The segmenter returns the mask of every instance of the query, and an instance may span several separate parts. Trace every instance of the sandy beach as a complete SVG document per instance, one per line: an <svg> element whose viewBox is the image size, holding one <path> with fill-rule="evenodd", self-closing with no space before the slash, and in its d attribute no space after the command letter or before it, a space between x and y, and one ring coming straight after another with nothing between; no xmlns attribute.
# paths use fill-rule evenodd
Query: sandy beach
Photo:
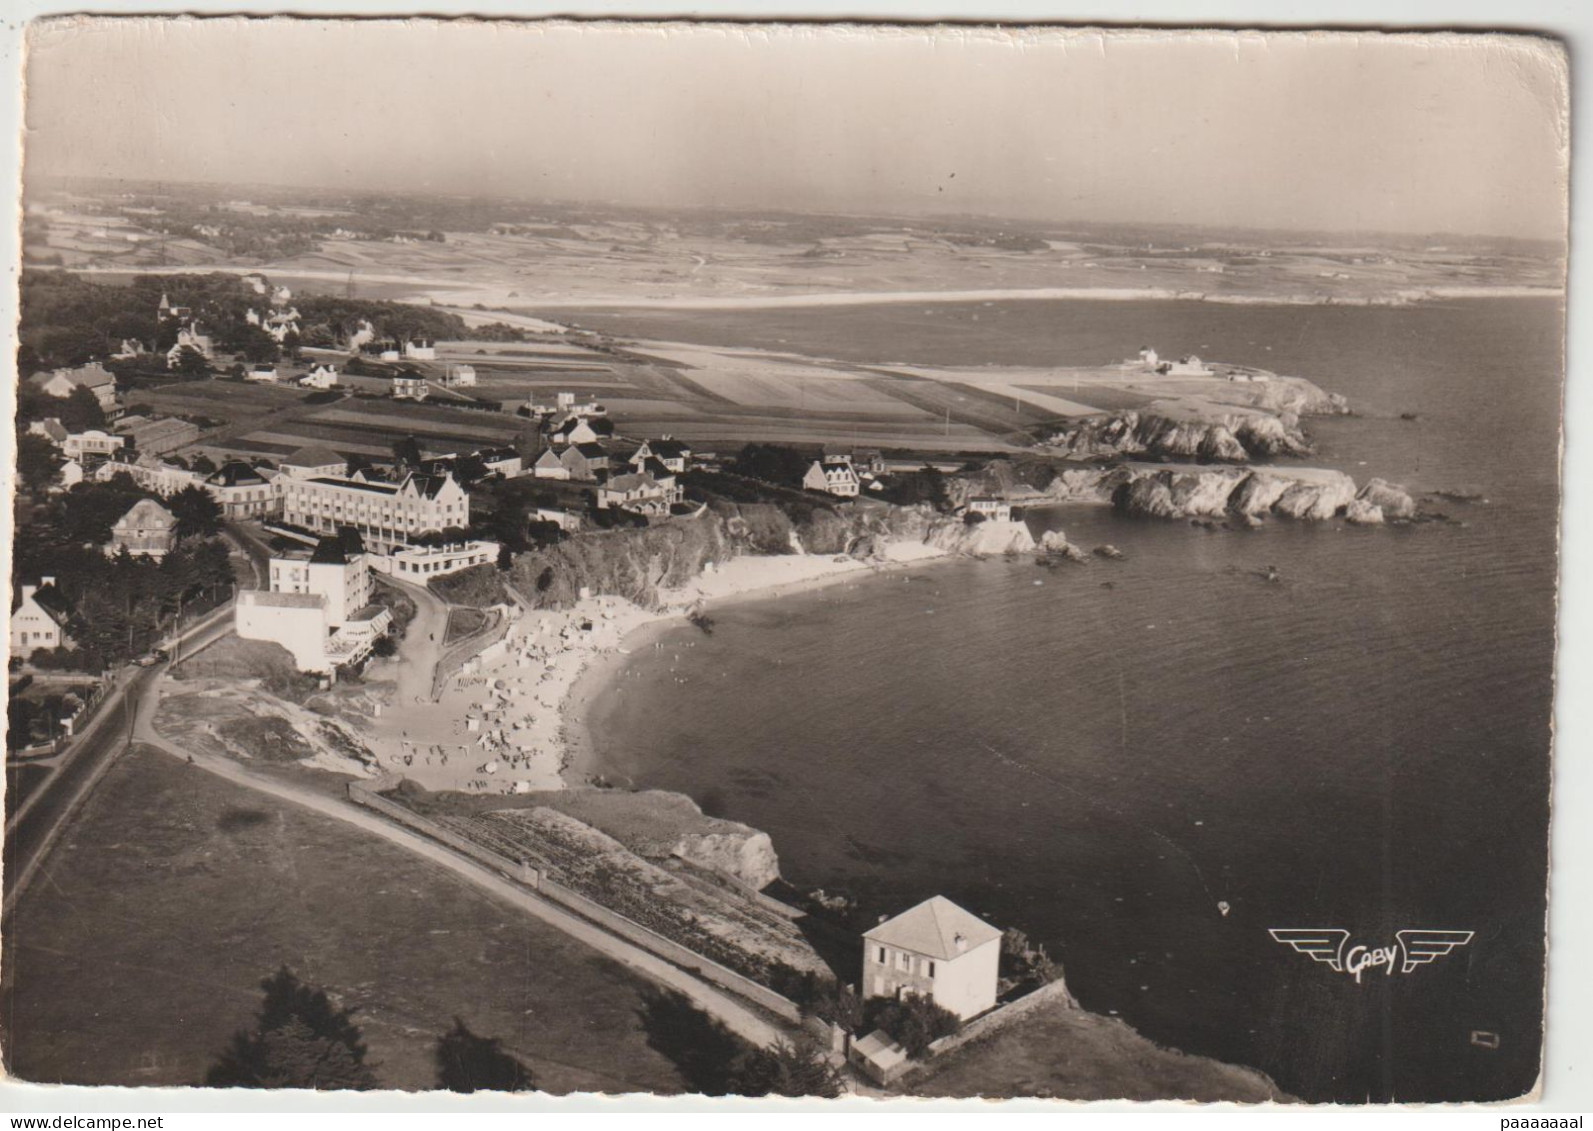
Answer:
<svg viewBox="0 0 1593 1131"><path fill-rule="evenodd" d="M421 699L388 703L369 741L383 769L434 790L505 793L551 790L586 784L598 768L585 722L586 712L630 656L657 644L659 635L682 622L689 612L735 601L771 598L945 557L944 552L922 543L891 543L883 563L826 555L744 556L713 566L684 588L662 591L659 609L646 609L622 597L591 596L564 610L527 612L512 623L506 637L450 679L437 702Z"/></svg>

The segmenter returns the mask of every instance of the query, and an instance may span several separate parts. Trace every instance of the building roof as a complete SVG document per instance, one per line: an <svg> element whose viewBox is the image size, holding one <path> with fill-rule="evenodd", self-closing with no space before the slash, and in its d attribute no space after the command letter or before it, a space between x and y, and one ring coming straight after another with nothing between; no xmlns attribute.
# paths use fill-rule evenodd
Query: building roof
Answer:
<svg viewBox="0 0 1593 1131"><path fill-rule="evenodd" d="M549 467L562 466L562 457L551 449L545 449L538 457L535 462L535 466L540 467Z"/></svg>
<svg viewBox="0 0 1593 1131"><path fill-rule="evenodd" d="M316 477L309 480L309 482L348 489L365 491L376 494L392 495L397 494L400 488L396 485L390 483L359 479L351 479Z"/></svg>
<svg viewBox="0 0 1593 1131"><path fill-rule="evenodd" d="M364 542L356 528L340 525L337 534L320 539L309 559L312 564L332 564L345 565L353 558L365 552Z"/></svg>
<svg viewBox="0 0 1593 1131"><path fill-rule="evenodd" d="M634 490L650 488L662 491L653 476L645 472L640 472L612 477L601 489L617 492L628 492Z"/></svg>
<svg viewBox="0 0 1593 1131"><path fill-rule="evenodd" d="M940 960L952 960L966 951L1002 937L1000 929L982 920L943 897L937 895L866 932L865 939Z"/></svg>
<svg viewBox="0 0 1593 1131"><path fill-rule="evenodd" d="M439 475L411 475L405 483L412 483L417 493L426 498L435 498L449 483L453 482L451 475L445 472Z"/></svg>
<svg viewBox="0 0 1593 1131"><path fill-rule="evenodd" d="M345 458L328 447L319 445L310 445L297 450L282 460L281 467L302 467L313 468L333 465L344 466Z"/></svg>
<svg viewBox="0 0 1593 1131"><path fill-rule="evenodd" d="M222 465L218 470L206 478L205 482L212 485L228 487L263 485L266 481L258 471L250 465L239 460L231 460Z"/></svg>
<svg viewBox="0 0 1593 1131"><path fill-rule="evenodd" d="M127 526L155 526L174 527L177 521L172 514L156 500L145 498L138 501L113 525L116 527Z"/></svg>
<svg viewBox="0 0 1593 1131"><path fill-rule="evenodd" d="M889 1069L904 1062L909 1057L904 1047L897 1043L883 1031L877 1029L851 1046L857 1054L879 1067Z"/></svg>
<svg viewBox="0 0 1593 1131"><path fill-rule="evenodd" d="M64 626L71 615L71 608L64 596L55 585L52 583L39 586L30 597L44 613L58 624ZM20 590L18 590L17 608L21 605Z"/></svg>
<svg viewBox="0 0 1593 1131"><path fill-rule="evenodd" d="M114 384L114 376L96 362L72 369L57 369L48 373L38 373L31 376L28 381L40 387L57 377L63 377L75 386L87 387L92 389Z"/></svg>
<svg viewBox="0 0 1593 1131"><path fill-rule="evenodd" d="M662 458L682 458L690 453L690 446L675 439L647 440L646 445L653 454Z"/></svg>
<svg viewBox="0 0 1593 1131"><path fill-rule="evenodd" d="M659 482L674 480L675 473L657 459L651 458L646 459L639 470L641 473L650 475Z"/></svg>
<svg viewBox="0 0 1593 1131"><path fill-rule="evenodd" d="M245 590L239 593L241 603L270 607L289 608L323 608L326 600L323 594L281 592L257 590Z"/></svg>
<svg viewBox="0 0 1593 1131"><path fill-rule="evenodd" d="M55 418L48 418L41 421L37 421L30 427L30 431L40 434L59 444L65 441L69 434L66 428Z"/></svg>

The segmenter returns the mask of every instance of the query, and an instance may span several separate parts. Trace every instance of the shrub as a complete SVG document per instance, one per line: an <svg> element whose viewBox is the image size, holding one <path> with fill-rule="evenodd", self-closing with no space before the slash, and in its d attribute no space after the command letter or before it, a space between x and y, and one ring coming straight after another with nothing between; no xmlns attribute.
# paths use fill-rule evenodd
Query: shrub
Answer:
<svg viewBox="0 0 1593 1131"><path fill-rule="evenodd" d="M962 1026L959 1017L927 997L915 996L899 999L871 999L865 1010L865 1030L881 1029L903 1047L911 1057L918 1059L924 1056L933 1042L956 1032Z"/></svg>

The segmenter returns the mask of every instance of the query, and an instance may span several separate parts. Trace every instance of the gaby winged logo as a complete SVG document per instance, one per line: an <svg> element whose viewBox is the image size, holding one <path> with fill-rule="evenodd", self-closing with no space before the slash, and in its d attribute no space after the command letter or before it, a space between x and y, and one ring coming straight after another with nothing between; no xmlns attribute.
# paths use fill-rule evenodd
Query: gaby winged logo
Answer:
<svg viewBox="0 0 1593 1131"><path fill-rule="evenodd" d="M1359 985L1365 972L1382 968L1385 974L1391 976L1397 965L1400 974L1408 974L1418 966L1428 964L1469 943L1475 935L1473 931L1410 929L1397 931L1395 945L1383 947L1349 946L1350 931L1334 928L1307 928L1303 929L1269 929L1271 937L1337 972L1351 974Z"/></svg>

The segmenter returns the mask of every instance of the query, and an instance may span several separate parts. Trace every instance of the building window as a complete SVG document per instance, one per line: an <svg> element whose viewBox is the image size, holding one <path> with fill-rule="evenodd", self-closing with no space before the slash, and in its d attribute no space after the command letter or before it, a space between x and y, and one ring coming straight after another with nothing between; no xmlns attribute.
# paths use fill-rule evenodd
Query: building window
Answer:
<svg viewBox="0 0 1593 1131"><path fill-rule="evenodd" d="M927 976L931 978L935 977L935 964L933 960L926 960L927 972Z"/></svg>
<svg viewBox="0 0 1593 1131"><path fill-rule="evenodd" d="M888 953L884 947L877 947L877 962L882 965L888 965Z"/></svg>

